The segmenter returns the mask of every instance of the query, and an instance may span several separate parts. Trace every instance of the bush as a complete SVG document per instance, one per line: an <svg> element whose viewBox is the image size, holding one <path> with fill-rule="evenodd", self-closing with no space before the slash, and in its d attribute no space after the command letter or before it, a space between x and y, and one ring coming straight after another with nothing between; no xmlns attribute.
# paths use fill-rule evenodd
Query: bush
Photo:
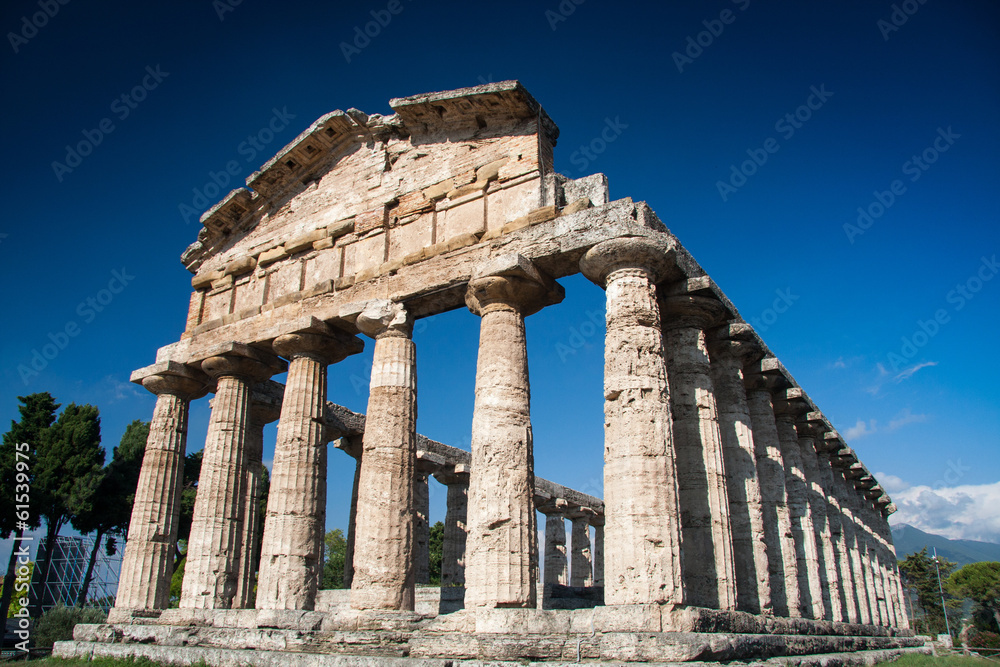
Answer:
<svg viewBox="0 0 1000 667"><path fill-rule="evenodd" d="M40 617L35 623L32 638L36 648L51 648L54 642L73 639L73 627L79 623L104 623L108 617L101 609L91 608L69 607L58 604Z"/></svg>
<svg viewBox="0 0 1000 667"><path fill-rule="evenodd" d="M1000 634L992 632L979 630L974 630L970 637L969 643L972 648L983 648L1000 649Z"/></svg>

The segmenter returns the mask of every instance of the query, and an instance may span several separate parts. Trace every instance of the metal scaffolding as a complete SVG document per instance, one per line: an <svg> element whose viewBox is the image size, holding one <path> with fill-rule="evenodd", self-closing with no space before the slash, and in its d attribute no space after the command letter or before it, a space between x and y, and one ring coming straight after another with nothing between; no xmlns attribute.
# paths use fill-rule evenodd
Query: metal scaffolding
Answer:
<svg viewBox="0 0 1000 667"><path fill-rule="evenodd" d="M75 606L83 585L90 557L94 548L94 538L88 537L57 536L52 554L47 580L41 583L39 567L34 569L32 581L32 597L36 600L41 599L41 611L46 611L60 603L66 606ZM119 541L114 555L108 556L106 546L107 536L105 536L97 552L85 606L100 608L107 611L113 606L118 584L123 544ZM39 543L35 559L36 563L46 555L46 544L43 538Z"/></svg>

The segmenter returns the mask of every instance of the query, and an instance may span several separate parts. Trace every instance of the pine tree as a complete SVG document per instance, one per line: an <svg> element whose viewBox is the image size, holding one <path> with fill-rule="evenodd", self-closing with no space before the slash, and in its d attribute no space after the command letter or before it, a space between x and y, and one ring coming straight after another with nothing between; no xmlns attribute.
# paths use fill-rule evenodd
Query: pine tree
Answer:
<svg viewBox="0 0 1000 667"><path fill-rule="evenodd" d="M38 528L40 524L40 517L32 497L36 464L36 449L55 420L59 406L47 391L17 398L22 403L19 407L21 421L12 421L10 430L4 434L0 454L0 505L7 509L0 516L0 537L6 539L13 533L15 537L8 566L0 596L0 619L7 618L14 586L18 547L23 544L21 540L26 530ZM27 503L18 502L23 498L24 483L27 487ZM22 509L17 506L28 504L28 509ZM27 448L18 446L26 443Z"/></svg>
<svg viewBox="0 0 1000 667"><path fill-rule="evenodd" d="M46 523L45 551L38 560L35 581L33 616L41 615L52 558L59 532L72 516L73 508L85 504L84 494L94 492L94 484L80 482L95 473L104 463L105 453L101 446L99 409L90 405L79 406L71 402L61 413L55 423L46 432L37 449L34 484L32 490L32 504L37 503L39 513Z"/></svg>

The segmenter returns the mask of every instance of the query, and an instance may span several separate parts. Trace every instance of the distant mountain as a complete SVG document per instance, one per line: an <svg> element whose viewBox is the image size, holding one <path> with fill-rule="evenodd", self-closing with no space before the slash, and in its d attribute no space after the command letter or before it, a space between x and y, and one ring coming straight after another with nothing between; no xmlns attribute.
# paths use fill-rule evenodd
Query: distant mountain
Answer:
<svg viewBox="0 0 1000 667"><path fill-rule="evenodd" d="M891 527L892 534L897 556L900 560L913 553L917 552L926 546L931 554L936 547L938 556L957 563L959 567L970 563L984 561L1000 561L1000 544L968 540L954 540L924 532L914 527L904 524Z"/></svg>

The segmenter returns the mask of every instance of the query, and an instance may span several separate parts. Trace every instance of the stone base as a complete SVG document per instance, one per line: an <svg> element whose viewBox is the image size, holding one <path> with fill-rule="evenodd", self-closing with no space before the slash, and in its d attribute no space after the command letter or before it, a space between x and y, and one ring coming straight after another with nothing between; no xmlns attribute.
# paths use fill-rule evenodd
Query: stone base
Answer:
<svg viewBox="0 0 1000 667"><path fill-rule="evenodd" d="M923 647L923 641L902 630L797 619L787 619L686 607L643 605L567 610L509 609L468 609L434 617L411 612L362 612L334 604L328 611L166 610L156 619L133 616L130 622L75 626L74 641L59 644L56 656L121 655L144 656L183 666L203 660L210 665L252 664L379 665L409 665L480 664L479 660L524 662L532 660L555 664L578 660L623 663L754 661L785 658L808 664L824 655L824 664L868 664L866 655L891 655Z"/></svg>

